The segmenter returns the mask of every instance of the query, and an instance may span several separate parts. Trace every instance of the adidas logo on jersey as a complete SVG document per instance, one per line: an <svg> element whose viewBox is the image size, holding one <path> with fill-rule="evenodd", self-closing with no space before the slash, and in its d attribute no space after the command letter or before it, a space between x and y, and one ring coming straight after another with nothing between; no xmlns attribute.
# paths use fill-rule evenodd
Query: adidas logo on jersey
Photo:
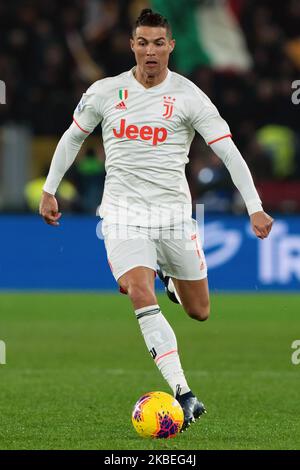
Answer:
<svg viewBox="0 0 300 470"><path fill-rule="evenodd" d="M122 101L115 106L116 109L125 110L127 109L126 104L125 105L124 101Z"/></svg>
<svg viewBox="0 0 300 470"><path fill-rule="evenodd" d="M140 139L146 141L151 141L152 145L154 146L165 141L168 135L167 129L160 127L162 128L147 126L143 126L140 128L133 124L126 126L126 119L121 119L120 124L120 130L113 129L113 133L116 138L123 138L124 136L128 139L133 140Z"/></svg>

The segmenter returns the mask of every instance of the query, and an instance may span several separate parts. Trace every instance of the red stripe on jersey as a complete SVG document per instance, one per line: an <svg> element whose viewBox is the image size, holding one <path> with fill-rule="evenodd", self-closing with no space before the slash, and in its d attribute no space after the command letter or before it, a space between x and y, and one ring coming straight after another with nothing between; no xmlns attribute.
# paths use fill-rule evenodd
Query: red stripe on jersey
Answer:
<svg viewBox="0 0 300 470"><path fill-rule="evenodd" d="M75 119L73 115L73 120L80 130L87 134L91 133L90 132L85 130L82 128L81 127Z"/></svg>
<svg viewBox="0 0 300 470"><path fill-rule="evenodd" d="M226 134L228 135L225 135L214 140L210 142L208 142L208 145L210 145L218 141L228 137L232 137L232 135L230 134Z"/></svg>

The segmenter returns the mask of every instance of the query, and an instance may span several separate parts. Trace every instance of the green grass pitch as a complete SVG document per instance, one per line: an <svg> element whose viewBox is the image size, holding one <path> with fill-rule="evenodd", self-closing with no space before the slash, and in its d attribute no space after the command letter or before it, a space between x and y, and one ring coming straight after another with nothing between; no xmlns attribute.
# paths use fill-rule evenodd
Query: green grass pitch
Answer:
<svg viewBox="0 0 300 470"><path fill-rule="evenodd" d="M212 296L212 316L207 322L201 323L187 317L180 307L173 304L163 295L158 297L161 308L176 332L183 366L190 386L207 407L207 414L186 432L170 440L152 440L140 438L131 426L131 410L137 399L145 392L155 390L170 391L148 353L127 297L118 295L72 293L68 294L0 294L0 339L6 342L6 364L0 366L0 449L67 449L144 450L215 449L300 449L299 393L300 389L300 365L293 365L291 361L293 340L300 339L299 295L229 295L221 294Z"/></svg>

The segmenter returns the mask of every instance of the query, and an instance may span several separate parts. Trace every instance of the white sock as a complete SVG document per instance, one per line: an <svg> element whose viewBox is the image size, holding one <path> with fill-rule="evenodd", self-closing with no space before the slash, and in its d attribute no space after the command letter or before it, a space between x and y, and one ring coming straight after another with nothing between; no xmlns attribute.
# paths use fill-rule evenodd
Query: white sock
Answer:
<svg viewBox="0 0 300 470"><path fill-rule="evenodd" d="M169 279L168 286L168 290L172 293L174 293L176 298L178 301L181 306L182 304L181 300L177 292L174 284L172 279L170 277Z"/></svg>
<svg viewBox="0 0 300 470"><path fill-rule="evenodd" d="M168 383L172 390L174 395L177 393L182 394L186 393L190 391L182 369L177 349L177 341L173 330L170 325L161 312L158 305L146 306L135 311L136 316L139 322L140 327L148 349L157 366L165 379Z"/></svg>

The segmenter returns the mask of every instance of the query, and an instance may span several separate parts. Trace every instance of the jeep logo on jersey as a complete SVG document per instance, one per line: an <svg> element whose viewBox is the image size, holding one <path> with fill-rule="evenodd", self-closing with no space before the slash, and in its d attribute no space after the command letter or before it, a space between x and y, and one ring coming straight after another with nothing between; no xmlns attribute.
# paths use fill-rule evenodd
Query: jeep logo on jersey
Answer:
<svg viewBox="0 0 300 470"><path fill-rule="evenodd" d="M135 140L139 138L146 141L151 141L152 145L156 145L165 141L168 134L166 128L161 128L148 126L144 126L140 128L134 124L126 126L126 119L122 119L120 123L120 130L113 129L114 136L117 138L122 138L125 136L131 140Z"/></svg>
<svg viewBox="0 0 300 470"><path fill-rule="evenodd" d="M163 115L164 118L165 116L165 119L170 119L173 113L174 107L174 103L176 100L175 98L171 98L169 95L168 97L164 96L164 105L165 111Z"/></svg>

